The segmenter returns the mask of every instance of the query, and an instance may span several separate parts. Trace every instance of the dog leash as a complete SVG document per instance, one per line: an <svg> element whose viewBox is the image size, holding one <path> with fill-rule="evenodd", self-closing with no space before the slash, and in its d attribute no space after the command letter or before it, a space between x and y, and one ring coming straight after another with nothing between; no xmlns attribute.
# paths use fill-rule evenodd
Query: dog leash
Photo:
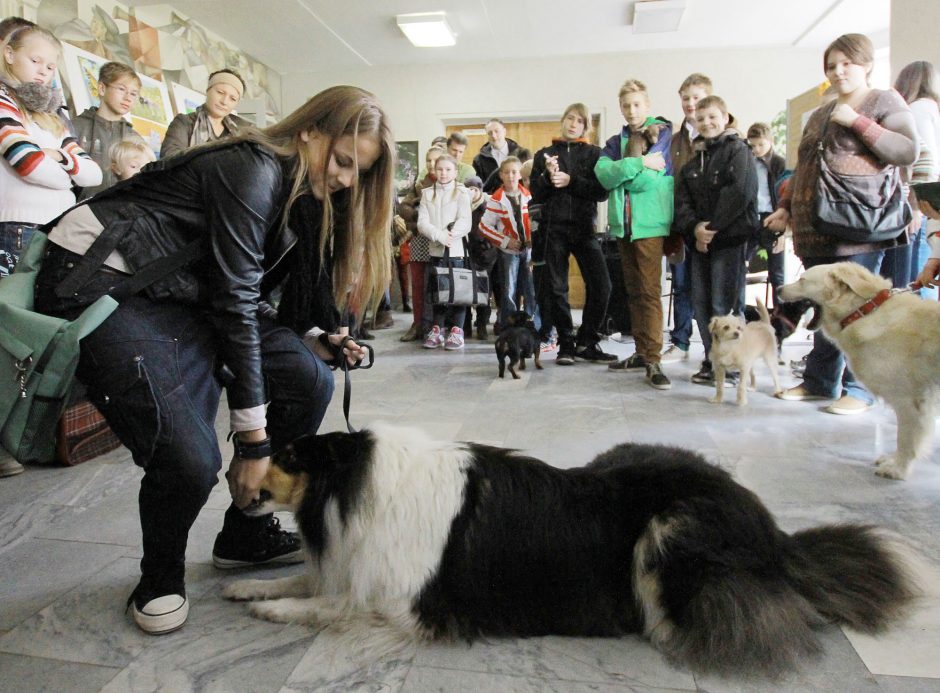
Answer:
<svg viewBox="0 0 940 693"><path fill-rule="evenodd" d="M351 398L351 383L350 370L367 369L372 367L374 363L374 351L371 345L365 342L356 342L352 336L346 334L341 341L338 347L337 363L336 361L330 366L333 371L340 367L344 373L344 382L343 411L347 427L349 433L357 433L356 429L351 425L349 417ZM368 354L368 363L364 365L361 361L351 366L343 353L343 351L348 342L352 342L367 350Z"/></svg>

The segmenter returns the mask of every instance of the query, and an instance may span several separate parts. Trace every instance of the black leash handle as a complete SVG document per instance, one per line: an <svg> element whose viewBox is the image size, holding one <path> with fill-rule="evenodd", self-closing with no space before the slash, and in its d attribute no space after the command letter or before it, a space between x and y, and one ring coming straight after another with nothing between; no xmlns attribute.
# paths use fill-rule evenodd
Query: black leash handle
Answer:
<svg viewBox="0 0 940 693"><path fill-rule="evenodd" d="M352 336L345 335L338 346L338 354L331 369L341 368L344 373L344 384L343 411L347 427L349 433L356 433L350 422L349 415L351 399L351 384L350 371L360 369L368 369L372 367L374 363L374 350L371 345L365 342L356 342ZM351 367L343 352L348 342L354 342L359 346L366 349L368 353L368 363L359 362L355 365Z"/></svg>

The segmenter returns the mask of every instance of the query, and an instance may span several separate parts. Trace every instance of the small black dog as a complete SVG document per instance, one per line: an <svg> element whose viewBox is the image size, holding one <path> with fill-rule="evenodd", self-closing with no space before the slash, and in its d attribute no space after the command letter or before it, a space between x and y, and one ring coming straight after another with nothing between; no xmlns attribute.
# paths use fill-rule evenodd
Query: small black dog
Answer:
<svg viewBox="0 0 940 693"><path fill-rule="evenodd" d="M783 341L795 332L804 313L813 306L809 301L801 300L802 301L784 302L776 303L770 317L771 324L774 330L776 340L778 357L781 352ZM744 309L744 314L746 322L753 322L761 320L756 306L746 305Z"/></svg>
<svg viewBox="0 0 940 693"><path fill-rule="evenodd" d="M514 379L520 378L515 369L518 364L519 370L525 370L525 358L534 357L535 367L541 370L540 357L540 339L533 322L524 311L517 311L508 316L506 323L500 331L495 344L495 348L499 364L499 377L504 378L507 356L509 360L508 368Z"/></svg>

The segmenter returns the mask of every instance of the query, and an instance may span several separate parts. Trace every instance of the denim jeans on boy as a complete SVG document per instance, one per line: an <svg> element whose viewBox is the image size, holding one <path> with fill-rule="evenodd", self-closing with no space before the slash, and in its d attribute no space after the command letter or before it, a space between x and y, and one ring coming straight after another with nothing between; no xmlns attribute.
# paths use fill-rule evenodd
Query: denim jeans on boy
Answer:
<svg viewBox="0 0 940 693"><path fill-rule="evenodd" d="M911 282L910 278L913 254L911 242L885 250L879 273L881 276L889 279L895 288L904 288Z"/></svg>
<svg viewBox="0 0 940 693"><path fill-rule="evenodd" d="M77 376L87 388L89 398L102 412L119 438L130 450L136 463L145 469L138 498L143 542L141 569L144 579L182 586L188 532L216 482L222 461L215 424L222 388L218 373L221 365L220 339L202 308L169 302L154 302L140 296L125 300L101 326L83 340ZM328 366L308 349L297 334L263 317L260 321L261 358L267 393L267 429L275 451L301 435L316 433L325 413L335 384ZM265 522L267 518L248 518L232 506L226 514L226 529Z"/></svg>
<svg viewBox="0 0 940 693"><path fill-rule="evenodd" d="M687 246L685 259L681 263L671 264L673 303L673 328L670 332L670 343L679 347L684 350L689 350L693 326L693 309L691 289L691 251Z"/></svg>
<svg viewBox="0 0 940 693"><path fill-rule="evenodd" d="M803 377L803 384L811 394L835 398L841 395L848 395L869 404L874 401L872 394L858 381L846 363L842 352L818 330L814 335L814 345L807 358L806 368ZM875 251L856 255L835 257L818 257L802 258L805 269L820 265L848 261L855 262L877 274L885 251Z"/></svg>
<svg viewBox="0 0 940 693"><path fill-rule="evenodd" d="M0 222L0 279L7 275L12 274L20 256L27 246L38 225L15 222Z"/></svg>
<svg viewBox="0 0 940 693"><path fill-rule="evenodd" d="M908 277L908 283L915 281L918 277L926 262L930 255L930 250L927 240L926 233L927 217L924 215L920 228L911 240L912 255L911 260L910 273ZM933 300L938 300L938 291L936 287L920 289L918 293L923 298Z"/></svg>
<svg viewBox="0 0 940 693"><path fill-rule="evenodd" d="M596 237L581 238L570 240L564 229L552 229L547 237L546 254L546 266L548 270L549 282L547 296L550 307L549 311L558 333L559 343L569 347L594 345L598 343L611 292L611 282L603 252ZM569 300L569 285L568 276L570 255L574 256L582 276L585 288L585 300L580 329L575 336Z"/></svg>
<svg viewBox="0 0 940 693"><path fill-rule="evenodd" d="M534 320L536 329L540 328L535 309L536 304L534 286L529 264L532 249L527 249L519 254L512 254L505 252L500 252L498 263L502 293L499 299L499 323L505 324L506 317L518 309L518 298L522 298L525 312Z"/></svg>
<svg viewBox="0 0 940 693"><path fill-rule="evenodd" d="M740 314L739 300L741 288L745 280L745 265L746 243L741 243L732 247L717 249L711 249L706 253L691 249L691 275L692 299L696 321L703 343L706 361L710 355L711 337L708 331L708 325L711 317L728 315L733 312Z"/></svg>

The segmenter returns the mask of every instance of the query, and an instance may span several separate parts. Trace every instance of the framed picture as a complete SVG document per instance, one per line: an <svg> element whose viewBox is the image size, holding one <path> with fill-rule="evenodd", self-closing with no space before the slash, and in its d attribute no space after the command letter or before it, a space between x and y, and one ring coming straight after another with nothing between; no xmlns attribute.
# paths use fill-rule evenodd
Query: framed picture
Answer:
<svg viewBox="0 0 940 693"><path fill-rule="evenodd" d="M168 125L142 118L131 116L130 121L135 131L143 138L154 153L155 157L159 158L162 142L165 137Z"/></svg>
<svg viewBox="0 0 940 693"><path fill-rule="evenodd" d="M80 114L90 107L99 105L98 88L98 74L101 66L109 61L105 58L85 51L67 43L63 43L63 67L64 77L68 86L73 108L76 115Z"/></svg>
<svg viewBox="0 0 940 693"><path fill-rule="evenodd" d="M395 184L397 195L401 198L412 188L416 181L419 172L418 157L418 141L402 141L396 143L396 155Z"/></svg>
<svg viewBox="0 0 940 693"><path fill-rule="evenodd" d="M194 111L205 102L205 94L184 86L177 83L169 82L174 107L175 115L190 113Z"/></svg>
<svg viewBox="0 0 940 693"><path fill-rule="evenodd" d="M140 97L131 110L131 118L143 118L167 126L174 117L170 102L167 86L164 82L142 75L138 75L142 82Z"/></svg>

